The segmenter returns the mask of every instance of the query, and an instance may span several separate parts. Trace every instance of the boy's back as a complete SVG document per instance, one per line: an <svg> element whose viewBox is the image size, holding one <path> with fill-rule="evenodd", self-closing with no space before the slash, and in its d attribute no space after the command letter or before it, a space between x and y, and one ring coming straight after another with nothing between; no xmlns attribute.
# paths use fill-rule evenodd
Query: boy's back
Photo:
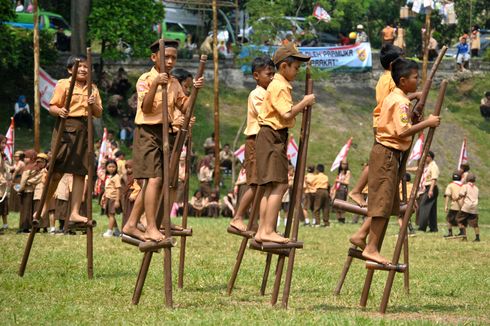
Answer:
<svg viewBox="0 0 490 326"><path fill-rule="evenodd" d="M284 119L280 113L284 113L290 111L293 104L291 92L292 92L292 87L285 77L278 73L276 73L272 81L269 85L266 92L262 108L263 108L262 112L259 112L258 119L260 125L266 125L275 130L278 130L286 128L293 128L295 123L295 118L289 119Z"/></svg>
<svg viewBox="0 0 490 326"><path fill-rule="evenodd" d="M382 105L384 100L396 87L396 86L391 76L391 71L385 70L383 74L380 77L377 83L376 88L376 100L377 104L373 111L373 128L377 127Z"/></svg>
<svg viewBox="0 0 490 326"><path fill-rule="evenodd" d="M457 211L461 210L462 202L459 198L460 191L462 190L462 183L457 181L454 181L447 185L445 192L445 196L449 197L451 201L450 209L453 210Z"/></svg>
<svg viewBox="0 0 490 326"><path fill-rule="evenodd" d="M462 190L461 188L460 195L464 196L463 205L461 209L461 211L468 213L475 214L477 214L478 210L478 202L479 190L477 186L473 183L469 182L469 183L463 185Z"/></svg>

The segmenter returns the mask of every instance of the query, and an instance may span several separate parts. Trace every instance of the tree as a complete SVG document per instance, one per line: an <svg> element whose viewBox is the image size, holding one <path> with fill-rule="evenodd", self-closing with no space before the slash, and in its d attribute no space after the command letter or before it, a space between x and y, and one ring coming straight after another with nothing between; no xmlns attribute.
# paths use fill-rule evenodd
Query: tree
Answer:
<svg viewBox="0 0 490 326"><path fill-rule="evenodd" d="M101 54L103 58L118 59L124 58L125 54L120 47L121 42L127 42L131 47L133 57L147 57L150 53L148 46L158 37L154 27L164 19L164 9L162 4L156 1L138 0L121 0L117 1L93 0L92 7L88 22L89 30L89 38L92 42L97 41L101 41Z"/></svg>

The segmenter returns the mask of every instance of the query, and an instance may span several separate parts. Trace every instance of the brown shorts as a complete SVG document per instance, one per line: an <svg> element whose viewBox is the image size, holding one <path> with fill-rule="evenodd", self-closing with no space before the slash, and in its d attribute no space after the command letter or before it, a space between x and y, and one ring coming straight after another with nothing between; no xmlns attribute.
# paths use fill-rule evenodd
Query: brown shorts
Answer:
<svg viewBox="0 0 490 326"><path fill-rule="evenodd" d="M449 210L447 214L447 220L448 224L452 225L453 226L457 226L458 224L456 219L459 211L455 210Z"/></svg>
<svg viewBox="0 0 490 326"><path fill-rule="evenodd" d="M55 160L54 171L61 173L69 173L83 176L87 175L88 167L88 144L87 119L82 117L78 118L69 118L66 119L65 126L61 139L60 148ZM51 145L51 151L53 151L56 139L59 129L60 119L58 119L55 126L52 136Z"/></svg>
<svg viewBox="0 0 490 326"><path fill-rule="evenodd" d="M70 203L71 202L67 201L56 199L55 218L55 219L62 220L68 220L70 213Z"/></svg>
<svg viewBox="0 0 490 326"><path fill-rule="evenodd" d="M3 216L7 216L9 214L8 203L9 199L7 194L2 202L0 202L0 215ZM1 196L0 199L1 201Z"/></svg>
<svg viewBox="0 0 490 326"><path fill-rule="evenodd" d="M246 171L246 175L247 185L257 185L257 178L256 155L256 135L246 137L245 148L245 161L244 166Z"/></svg>
<svg viewBox="0 0 490 326"><path fill-rule="evenodd" d="M399 172L401 152L391 148L386 147L376 142L372 148L369 160L369 164L368 185L369 189L368 212L368 216L373 217L383 217L388 218L392 215L398 215L400 203L399 192Z"/></svg>
<svg viewBox="0 0 490 326"><path fill-rule="evenodd" d="M162 150L163 146L162 135L162 124L150 125L144 124L135 126L133 142L133 174L135 179L142 179L162 177L162 172L163 154ZM169 134L169 155L171 155L176 134Z"/></svg>
<svg viewBox="0 0 490 326"><path fill-rule="evenodd" d="M284 184L288 183L288 164L287 151L288 129L275 130L268 126L261 126L260 130L257 136L256 143L256 158L257 180L257 185L265 185L271 182L274 182Z"/></svg>
<svg viewBox="0 0 490 326"><path fill-rule="evenodd" d="M112 215L119 214L121 213L121 209L120 207L116 209L115 206L115 199L107 199L106 202L104 209L105 209L105 213L108 215Z"/></svg>
<svg viewBox="0 0 490 326"><path fill-rule="evenodd" d="M305 209L313 211L314 210L314 206L315 198L316 193L305 193L304 200L304 207Z"/></svg>
<svg viewBox="0 0 490 326"><path fill-rule="evenodd" d="M478 227L478 214L473 214L461 211L460 210L456 218L456 221L460 224L464 225L465 227L469 226L474 228Z"/></svg>

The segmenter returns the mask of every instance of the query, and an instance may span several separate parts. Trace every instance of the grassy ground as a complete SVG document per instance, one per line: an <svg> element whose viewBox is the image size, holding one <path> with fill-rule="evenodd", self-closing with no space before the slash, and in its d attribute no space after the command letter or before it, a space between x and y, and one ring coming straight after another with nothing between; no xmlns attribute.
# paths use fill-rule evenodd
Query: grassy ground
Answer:
<svg viewBox="0 0 490 326"><path fill-rule="evenodd" d="M305 241L305 248L297 253L290 299L290 307L287 311L269 306L272 278L264 298L258 294L266 255L247 249L233 296L226 296L226 286L241 238L225 233L227 219L189 219L195 235L188 239L184 290L175 289L179 245L173 251L174 293L175 310L164 308L162 261L162 254L155 255L139 306L130 305L132 292L142 255L134 247L123 244L119 239L104 239L101 235L105 228L107 218L99 216L94 238L95 278L89 281L86 276L85 249L85 236L53 236L42 234L36 236L25 276L21 278L16 275L27 236L14 234L14 229L0 237L2 267L0 271L0 309L3 325L24 324L111 324L160 324L164 323L209 325L224 324L261 324L278 325L291 324L370 325L489 324L490 298L490 257L484 253L490 251L490 228L482 227L482 243L443 240L441 234L420 234L410 239L410 256L411 294L404 295L401 274L397 275L387 314L383 316L377 313L387 273L376 272L367 308L363 310L358 307L361 289L366 272L362 263L354 261L341 294L338 298L332 294L343 265L348 244L347 238L358 226L333 224L329 229L300 227L300 239ZM387 255L391 255L395 241L396 227L393 223L388 230L384 250ZM14 214L10 219L10 224L15 225L18 217ZM473 240L473 232L469 230L469 240Z"/></svg>

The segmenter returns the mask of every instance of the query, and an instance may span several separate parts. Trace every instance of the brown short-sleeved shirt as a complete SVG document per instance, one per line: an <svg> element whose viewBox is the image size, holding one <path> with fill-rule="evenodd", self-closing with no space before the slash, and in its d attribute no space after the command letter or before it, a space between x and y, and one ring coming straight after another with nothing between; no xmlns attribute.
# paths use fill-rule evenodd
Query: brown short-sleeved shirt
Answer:
<svg viewBox="0 0 490 326"><path fill-rule="evenodd" d="M261 86L257 85L255 89L251 91L248 98L247 121L247 125L244 134L248 136L257 135L260 129L258 121L258 116L261 111L265 96L267 91Z"/></svg>
<svg viewBox="0 0 490 326"><path fill-rule="evenodd" d="M377 104L373 111L373 128L377 128L381 107L385 98L397 87L393 80L391 75L391 71L385 70L383 74L380 77L376 86L376 100Z"/></svg>
<svg viewBox="0 0 490 326"><path fill-rule="evenodd" d="M68 117L86 117L88 114L88 86L84 85L82 88L75 83L73 94L71 99L69 112ZM71 78L66 79L60 79L57 84L50 102L50 105L54 105L61 108L65 106L66 97L67 97L70 85ZM100 95L98 89L94 83L92 86L92 93L95 97L95 105L102 108L102 104ZM94 110L93 112L94 116L99 117L101 116L101 112Z"/></svg>
<svg viewBox="0 0 490 326"><path fill-rule="evenodd" d="M144 124L148 124L153 125L162 123L162 86L158 86L154 99L151 113L144 113L142 110L143 101L151 86L154 80L159 75L154 66L150 71L141 75L137 82L136 86L138 97L137 111L135 119L135 124L139 125ZM171 76L167 85L167 95L169 119L169 123L172 123L176 118L184 113L184 108L188 98L185 94L179 82L175 77Z"/></svg>
<svg viewBox="0 0 490 326"><path fill-rule="evenodd" d="M281 74L276 73L272 81L269 85L266 92L261 112L259 112L258 119L259 125L263 125L270 126L272 129L277 130L294 127L295 123L295 118L289 119L284 119L281 115L291 111L293 106L292 95L292 86Z"/></svg>
<svg viewBox="0 0 490 326"><path fill-rule="evenodd" d="M460 182L454 181L447 185L444 196L448 197L450 200L450 209L453 210L458 211L460 210L462 205L462 201L459 196L461 189L463 184Z"/></svg>
<svg viewBox="0 0 490 326"><path fill-rule="evenodd" d="M328 189L329 183L329 181L328 176L323 173L319 173L315 175L313 180L313 184L316 189Z"/></svg>
<svg viewBox="0 0 490 326"><path fill-rule="evenodd" d="M104 196L108 199L112 199L116 200L119 199L117 192L117 190L121 188L121 180L120 176L117 174L115 175L110 177L106 179L105 184L105 191Z"/></svg>
<svg viewBox="0 0 490 326"><path fill-rule="evenodd" d="M396 88L384 99L381 109L376 134L376 141L381 144L387 147L402 151L406 151L410 146L411 142L411 138L410 136L402 138L399 135L411 128L411 123L408 116L410 105L410 101L404 92L400 88Z"/></svg>
<svg viewBox="0 0 490 326"><path fill-rule="evenodd" d="M460 196L464 196L463 203L461 210L463 212L469 213L472 214L477 214L478 212L478 202L479 190L477 186L473 183L469 182L465 184L461 188L460 192Z"/></svg>
<svg viewBox="0 0 490 326"><path fill-rule="evenodd" d="M64 201L68 201L70 196L70 192L72 187L73 178L71 174L64 174L62 178L58 184L58 186L56 190L55 195L56 198Z"/></svg>

